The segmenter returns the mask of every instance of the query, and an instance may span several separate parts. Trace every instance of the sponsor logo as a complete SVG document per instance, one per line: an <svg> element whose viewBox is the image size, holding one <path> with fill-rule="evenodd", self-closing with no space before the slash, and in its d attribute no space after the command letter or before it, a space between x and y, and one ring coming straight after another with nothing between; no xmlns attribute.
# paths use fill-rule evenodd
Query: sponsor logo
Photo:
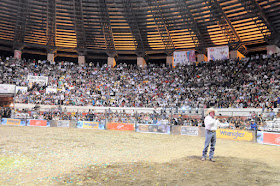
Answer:
<svg viewBox="0 0 280 186"><path fill-rule="evenodd" d="M198 128L196 127L182 127L181 130L181 134L184 135L198 136Z"/></svg>
<svg viewBox="0 0 280 186"><path fill-rule="evenodd" d="M83 122L83 127L81 128L95 128L95 129L99 128L99 123L97 122Z"/></svg>
<svg viewBox="0 0 280 186"><path fill-rule="evenodd" d="M7 119L7 123L5 124L12 125L20 125L21 121L22 120L12 119Z"/></svg>
<svg viewBox="0 0 280 186"><path fill-rule="evenodd" d="M275 143L280 144L280 137L279 137L275 139Z"/></svg>
<svg viewBox="0 0 280 186"><path fill-rule="evenodd" d="M238 132L229 132L221 130L220 129L220 134L226 136L233 136L235 140L236 139L239 137L241 138L244 137L245 133L241 133L237 131Z"/></svg>
<svg viewBox="0 0 280 186"><path fill-rule="evenodd" d="M87 126L93 126L91 127L97 126L97 124L85 123L83 124Z"/></svg>
<svg viewBox="0 0 280 186"><path fill-rule="evenodd" d="M47 126L47 121L45 120L30 120L30 126Z"/></svg>
<svg viewBox="0 0 280 186"><path fill-rule="evenodd" d="M124 125L120 124L118 126L117 124L117 129L121 129L124 128Z"/></svg>

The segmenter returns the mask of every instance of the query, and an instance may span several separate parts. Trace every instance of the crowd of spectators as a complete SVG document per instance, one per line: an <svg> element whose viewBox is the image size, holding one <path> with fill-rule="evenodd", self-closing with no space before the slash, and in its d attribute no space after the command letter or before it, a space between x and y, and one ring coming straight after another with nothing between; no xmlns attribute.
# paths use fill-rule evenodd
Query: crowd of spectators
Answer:
<svg viewBox="0 0 280 186"><path fill-rule="evenodd" d="M12 114L12 109L8 107L0 107L0 118L10 118Z"/></svg>
<svg viewBox="0 0 280 186"><path fill-rule="evenodd" d="M123 107L164 107L168 108L172 107L194 109L211 107L224 108L262 108L264 109L275 108L280 104L279 82L280 76L280 57L276 55L268 58L259 57L258 59L232 60L215 61L200 63L173 68L169 66L161 65L148 65L143 68L132 65L120 64L113 68L106 65L101 66L91 63L83 65L75 64L71 62L64 61L58 62L6 59L0 61L0 84L14 84L18 86L24 86L28 87L27 91L18 91L15 98L15 103L25 103L53 105L72 105L83 106L87 105L98 106ZM49 77L47 84L32 83L27 80L28 75ZM46 92L48 87L57 90L53 92Z"/></svg>

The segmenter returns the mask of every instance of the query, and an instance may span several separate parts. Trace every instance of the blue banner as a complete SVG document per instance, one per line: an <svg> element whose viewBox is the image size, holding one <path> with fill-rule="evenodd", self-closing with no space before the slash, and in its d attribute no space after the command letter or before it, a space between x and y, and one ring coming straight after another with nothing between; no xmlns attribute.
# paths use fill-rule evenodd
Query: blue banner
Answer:
<svg viewBox="0 0 280 186"><path fill-rule="evenodd" d="M12 125L21 126L25 126L25 122L20 120L21 119L16 119L6 118L2 118L1 123L1 124L6 125Z"/></svg>
<svg viewBox="0 0 280 186"><path fill-rule="evenodd" d="M257 131L257 143L263 144L263 131Z"/></svg>

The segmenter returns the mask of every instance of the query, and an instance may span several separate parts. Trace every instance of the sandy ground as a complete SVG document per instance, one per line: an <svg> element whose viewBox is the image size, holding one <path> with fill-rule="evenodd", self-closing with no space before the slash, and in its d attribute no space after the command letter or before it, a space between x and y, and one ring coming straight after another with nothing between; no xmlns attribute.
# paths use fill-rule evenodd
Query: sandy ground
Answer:
<svg viewBox="0 0 280 186"><path fill-rule="evenodd" d="M175 185L179 186L190 185L280 185L280 147L253 143L218 139L215 154L216 162L204 161L200 160L204 141L204 137L199 137L156 134L149 134L121 131L115 131L88 129L60 128L27 127L0 126L0 185L124 185Z"/></svg>

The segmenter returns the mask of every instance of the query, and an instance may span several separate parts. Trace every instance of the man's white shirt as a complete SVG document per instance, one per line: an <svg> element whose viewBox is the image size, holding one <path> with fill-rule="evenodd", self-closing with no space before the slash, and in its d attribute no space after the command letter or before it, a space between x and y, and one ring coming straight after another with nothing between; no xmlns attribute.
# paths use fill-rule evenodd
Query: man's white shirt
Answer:
<svg viewBox="0 0 280 186"><path fill-rule="evenodd" d="M220 122L218 122L220 121L213 118L209 115L207 116L206 116L204 121L205 125L205 129L208 130L217 130L218 127Z"/></svg>

